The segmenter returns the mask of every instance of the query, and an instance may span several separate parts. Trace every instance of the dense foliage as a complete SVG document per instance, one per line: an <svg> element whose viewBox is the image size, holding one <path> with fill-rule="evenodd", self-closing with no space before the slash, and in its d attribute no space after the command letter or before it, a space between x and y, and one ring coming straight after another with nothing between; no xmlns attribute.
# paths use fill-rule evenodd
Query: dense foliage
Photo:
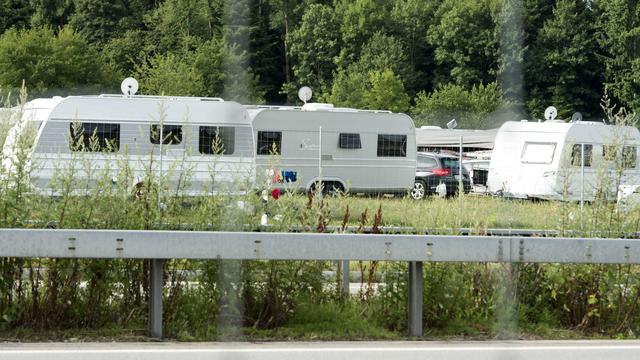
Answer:
<svg viewBox="0 0 640 360"><path fill-rule="evenodd" d="M640 2L625 0L383 0L161 0L32 0L26 1L0 0L0 89L20 88L23 79L32 96L61 95L117 91L119 80L126 76L138 76L144 94L220 96L245 102L296 103L296 90L303 85L312 86L316 101L332 101L338 105L412 112L418 125L442 124L456 116L461 127L489 127L513 117L539 118L547 105L556 105L563 119L580 110L586 118L603 118L598 101L606 90L616 103L635 111L640 110L638 75L640 71ZM478 104L477 97L491 99Z"/></svg>

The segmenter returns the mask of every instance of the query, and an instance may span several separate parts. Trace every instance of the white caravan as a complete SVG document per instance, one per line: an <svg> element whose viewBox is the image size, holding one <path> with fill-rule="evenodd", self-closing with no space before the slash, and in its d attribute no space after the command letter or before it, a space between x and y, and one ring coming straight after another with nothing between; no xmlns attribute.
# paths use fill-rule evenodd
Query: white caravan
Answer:
<svg viewBox="0 0 640 360"><path fill-rule="evenodd" d="M406 193L414 184L416 161L415 128L412 120L408 115L381 111L373 111L342 108L335 108L330 104L307 103L302 107L247 106L253 124L255 143L256 170L258 178L263 174L268 176L267 180L282 188L289 186L301 191L314 190L316 182L321 181L325 190L348 190L352 193L380 194L385 193Z"/></svg>
<svg viewBox="0 0 640 360"><path fill-rule="evenodd" d="M88 160L95 169L103 169L107 166L122 165L122 161L127 161L132 172L130 181L134 183L144 178L146 171L153 171L168 177L169 183L173 189L180 180L187 184L183 191L189 194L213 193L222 191L243 192L253 187L255 176L253 160L253 135L250 118L242 105L216 98L104 95L94 96L77 96L36 99L25 104L22 113L11 120L14 125L10 130L3 148L3 165L5 174L15 169L16 155L16 142L20 135L30 128L35 132L35 142L28 161L32 166L32 181L38 191L57 192L51 182L57 169L67 169L74 165L80 170L77 176L82 179L82 160Z"/></svg>
<svg viewBox="0 0 640 360"><path fill-rule="evenodd" d="M640 142L640 133L636 127L606 125L599 122L550 120L543 122L529 122L525 120L519 122L510 121L503 124L496 136L488 174L488 192L514 198L529 198L552 199L576 201L582 199L589 201L594 199L596 192L606 177L612 180L608 183L609 191L616 194L615 167L612 158L624 159L620 164L622 177L617 185L640 184L640 174L637 161Z"/></svg>

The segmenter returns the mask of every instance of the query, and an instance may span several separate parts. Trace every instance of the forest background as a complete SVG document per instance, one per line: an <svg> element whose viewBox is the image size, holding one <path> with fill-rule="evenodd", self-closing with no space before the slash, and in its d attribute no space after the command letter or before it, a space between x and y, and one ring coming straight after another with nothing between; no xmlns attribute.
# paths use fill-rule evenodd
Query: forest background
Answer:
<svg viewBox="0 0 640 360"><path fill-rule="evenodd" d="M196 0L0 0L0 88L5 96L25 83L31 98L57 95L118 93L120 80L131 75L139 80L142 94L217 96L246 103L297 104L296 89L306 85L314 89L314 100L344 106L411 113L417 125L442 125L454 117L463 128L494 128L505 120L541 118L546 105L557 106L561 118L569 118L574 111L580 111L586 119L602 120L600 99L605 92L619 105L634 111L640 110L640 1L634 0Z"/></svg>

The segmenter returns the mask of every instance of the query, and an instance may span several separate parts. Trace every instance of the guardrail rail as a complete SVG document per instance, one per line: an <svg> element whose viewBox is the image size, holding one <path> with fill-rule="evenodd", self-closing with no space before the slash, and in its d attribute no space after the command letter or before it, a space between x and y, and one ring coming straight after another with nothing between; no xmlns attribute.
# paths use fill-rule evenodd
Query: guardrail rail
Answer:
<svg viewBox="0 0 640 360"><path fill-rule="evenodd" d="M164 261L170 259L297 260L339 260L343 269L348 269L348 261L359 260L403 261L409 264L409 289L408 318L409 336L422 337L423 262L472 262L525 263L640 264L640 239L616 238L524 237L530 232L520 231L510 236L459 236L396 234L357 234L234 232L108 230L18 229L0 229L0 257L111 259L150 259L149 335L155 338L162 338L162 298ZM349 277L343 276L347 287Z"/></svg>

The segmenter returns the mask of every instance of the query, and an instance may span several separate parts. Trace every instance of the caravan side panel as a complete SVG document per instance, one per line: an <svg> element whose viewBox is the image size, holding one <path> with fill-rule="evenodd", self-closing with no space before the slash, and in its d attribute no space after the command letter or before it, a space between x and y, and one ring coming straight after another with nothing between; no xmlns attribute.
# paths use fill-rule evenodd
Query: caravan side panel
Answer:
<svg viewBox="0 0 640 360"><path fill-rule="evenodd" d="M271 182L274 173L284 187L288 181L295 179L295 187L299 190L308 190L318 179L320 170L322 181L339 182L353 193L389 193L404 192L412 187L415 175L415 134L412 120L408 116L400 114L361 112L279 110L260 110L254 116L254 136L259 143L260 132L268 131L281 133L281 151L278 156L256 154L257 176ZM380 135L399 136L405 140L403 156L378 156L378 143ZM340 134L354 136L359 140L359 148L340 147ZM256 142L256 150L261 145ZM323 142L320 147L320 136Z"/></svg>
<svg viewBox="0 0 640 360"><path fill-rule="evenodd" d="M501 194L509 197L524 198L532 197L545 198L556 198L562 195L562 189L556 175L561 162L564 150L567 124L546 124L553 125L541 130L538 123L529 123L507 122L499 130L496 136L494 149L492 153L487 184L489 192Z"/></svg>
<svg viewBox="0 0 640 360"><path fill-rule="evenodd" d="M254 187L255 175L253 156L253 134L246 110L237 103L199 102L191 98L165 101L162 118L165 125L180 125L182 132L182 141L177 144L151 144L151 124L158 125L158 100L90 97L68 98L63 109L56 109L43 126L33 156L35 183L40 191L57 191L51 181L57 172L73 170L79 180L89 177L106 176L102 170L107 169L116 179L126 164L131 172L126 180L131 186L152 174L158 177L161 173L167 180L167 191L174 193L180 188L182 193L191 194L226 192L244 192ZM89 123L118 124L120 146L118 152L75 152L70 150L69 141L70 129L72 122ZM233 153L220 155L200 154L200 126L233 128ZM117 107L120 113L116 114L109 109ZM91 169L92 174L87 173L86 169Z"/></svg>

